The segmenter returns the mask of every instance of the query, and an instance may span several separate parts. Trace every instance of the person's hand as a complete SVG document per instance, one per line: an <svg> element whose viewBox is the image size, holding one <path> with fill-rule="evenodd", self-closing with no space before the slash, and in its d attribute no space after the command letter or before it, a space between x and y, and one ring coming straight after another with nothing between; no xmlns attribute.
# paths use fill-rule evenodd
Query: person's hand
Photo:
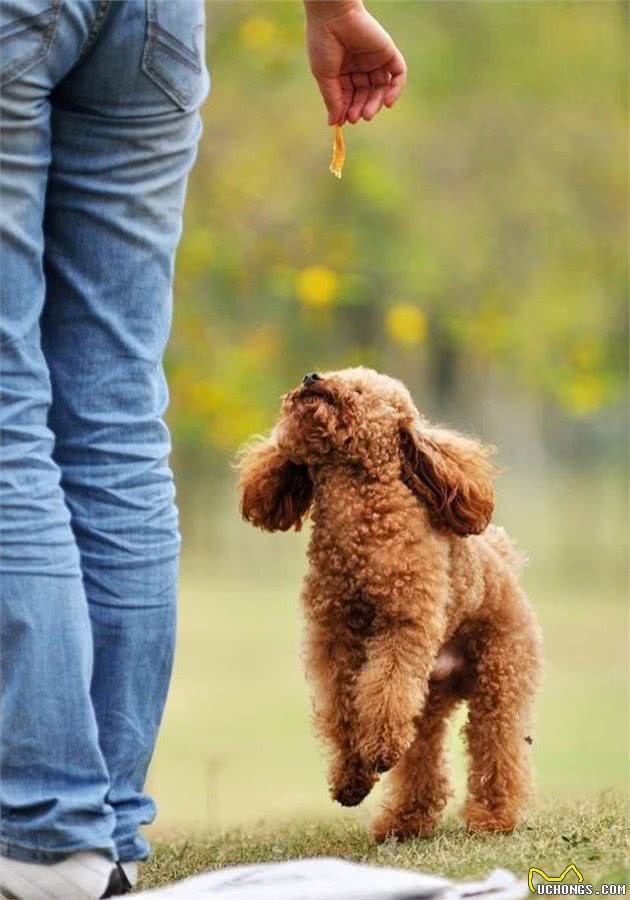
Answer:
<svg viewBox="0 0 630 900"><path fill-rule="evenodd" d="M347 122L355 124L361 118L370 121L382 107L391 107L401 94L406 82L406 64L402 55L387 32L367 11L360 0L305 0L307 24L306 37L311 70L317 82L328 112L328 123L341 125Z"/></svg>

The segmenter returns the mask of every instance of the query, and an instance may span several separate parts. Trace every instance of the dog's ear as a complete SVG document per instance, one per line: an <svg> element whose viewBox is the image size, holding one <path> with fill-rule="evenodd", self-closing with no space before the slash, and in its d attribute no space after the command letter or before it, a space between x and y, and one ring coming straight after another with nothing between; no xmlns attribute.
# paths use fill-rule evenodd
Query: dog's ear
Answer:
<svg viewBox="0 0 630 900"><path fill-rule="evenodd" d="M293 527L299 530L311 504L313 485L306 466L294 463L281 452L272 436L257 443L244 448L239 455L240 477L239 481L240 507L243 518L259 528L269 531L286 531Z"/></svg>
<svg viewBox="0 0 630 900"><path fill-rule="evenodd" d="M403 480L427 505L432 523L436 528L448 528L462 536L481 533L490 522L494 507L494 493L492 483L496 470L490 459L495 448L483 445L477 440L446 429L432 427L413 422L400 429L401 472Z"/></svg>

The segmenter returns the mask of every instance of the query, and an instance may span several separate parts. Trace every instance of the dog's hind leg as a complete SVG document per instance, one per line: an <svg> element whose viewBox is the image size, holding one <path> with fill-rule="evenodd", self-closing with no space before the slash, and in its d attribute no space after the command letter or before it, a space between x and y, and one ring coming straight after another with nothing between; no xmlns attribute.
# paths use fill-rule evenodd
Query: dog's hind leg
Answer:
<svg viewBox="0 0 630 900"><path fill-rule="evenodd" d="M446 755L445 742L448 719L461 699L446 687L433 684L431 688L422 714L416 721L416 736L411 746L388 775L385 802L382 810L373 824L373 833L376 841L381 842L390 837L400 840L430 836L451 794L449 762Z"/></svg>
<svg viewBox="0 0 630 900"><path fill-rule="evenodd" d="M464 811L466 822L470 830L511 831L521 820L531 789L530 757L531 753L530 716L540 668L540 638L537 625L517 586L508 579L499 589L505 593L500 608L507 613L501 620L488 621L479 636L476 657L476 679L469 701L469 714L465 732L469 756L468 797Z"/></svg>

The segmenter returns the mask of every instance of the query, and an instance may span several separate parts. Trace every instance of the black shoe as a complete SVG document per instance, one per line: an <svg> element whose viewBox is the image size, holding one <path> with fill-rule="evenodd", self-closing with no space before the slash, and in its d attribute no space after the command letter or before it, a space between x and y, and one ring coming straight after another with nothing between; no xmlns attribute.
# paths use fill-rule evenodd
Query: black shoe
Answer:
<svg viewBox="0 0 630 900"><path fill-rule="evenodd" d="M115 867L112 871L105 893L102 895L102 899L123 895L132 892L133 888L126 875L121 865L117 862Z"/></svg>

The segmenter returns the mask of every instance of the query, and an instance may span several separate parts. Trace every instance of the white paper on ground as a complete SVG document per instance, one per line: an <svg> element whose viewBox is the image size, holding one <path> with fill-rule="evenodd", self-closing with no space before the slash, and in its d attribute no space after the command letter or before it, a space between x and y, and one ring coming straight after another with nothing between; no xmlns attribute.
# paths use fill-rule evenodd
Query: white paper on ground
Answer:
<svg viewBox="0 0 630 900"><path fill-rule="evenodd" d="M263 900L421 900L431 898L442 900L459 900L464 897L473 900L517 900L526 896L528 891L526 882L517 880L512 874L503 870L496 870L484 881L468 882L453 882L441 877L415 872L376 866L361 865L332 858L316 858L279 863L258 864L232 867L190 878L176 884L143 893L142 897L164 900Z"/></svg>

